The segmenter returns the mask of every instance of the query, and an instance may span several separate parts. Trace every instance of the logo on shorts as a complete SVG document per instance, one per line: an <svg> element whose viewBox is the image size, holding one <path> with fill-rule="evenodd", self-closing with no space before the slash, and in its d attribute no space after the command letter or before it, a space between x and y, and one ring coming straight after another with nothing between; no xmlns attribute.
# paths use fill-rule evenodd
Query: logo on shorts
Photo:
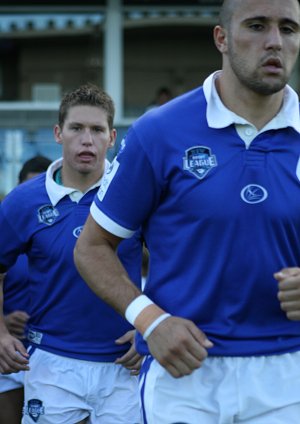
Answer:
<svg viewBox="0 0 300 424"><path fill-rule="evenodd" d="M30 416L34 422L37 422L39 419L40 415L44 415L45 413L45 408L43 407L43 403L41 400L37 399L32 399L30 400L29 400L26 407L25 408L24 414Z"/></svg>
<svg viewBox="0 0 300 424"><path fill-rule="evenodd" d="M245 187L242 190L240 194L243 201L249 204L255 204L260 203L267 199L268 195L268 194L267 190L263 187L259 185L255 184L250 184Z"/></svg>
<svg viewBox="0 0 300 424"><path fill-rule="evenodd" d="M30 329L27 334L27 336L28 340L36 344L41 344L42 339L43 337L43 333L35 331L34 331Z"/></svg>
<svg viewBox="0 0 300 424"><path fill-rule="evenodd" d="M183 169L189 171L199 179L203 179L208 173L212 168L217 166L216 156L211 153L211 149L205 146L195 146L190 148L185 151L185 157L183 157Z"/></svg>
<svg viewBox="0 0 300 424"><path fill-rule="evenodd" d="M56 219L59 215L59 213L57 209L54 206L50 205L44 205L38 209L38 219L40 223L43 223L47 225L52 225Z"/></svg>

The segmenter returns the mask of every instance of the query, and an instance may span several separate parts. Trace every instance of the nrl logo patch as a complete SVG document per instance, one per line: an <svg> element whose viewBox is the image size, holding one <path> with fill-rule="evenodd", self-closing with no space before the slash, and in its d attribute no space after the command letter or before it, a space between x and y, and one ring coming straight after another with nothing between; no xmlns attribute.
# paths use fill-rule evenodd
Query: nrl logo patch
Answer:
<svg viewBox="0 0 300 424"><path fill-rule="evenodd" d="M56 219L59 215L59 213L57 209L51 205L44 205L38 209L38 214L37 212L39 222L48 225L52 225Z"/></svg>
<svg viewBox="0 0 300 424"><path fill-rule="evenodd" d="M217 166L216 156L211 153L211 149L205 146L195 146L190 148L185 151L185 157L183 157L183 169L189 171L199 179L203 179L208 173L212 168Z"/></svg>
<svg viewBox="0 0 300 424"><path fill-rule="evenodd" d="M30 401L29 399L27 406L25 406L25 409L24 414L30 416L34 422L37 422L40 416L45 414L45 409L43 406L43 402L38 399L31 399Z"/></svg>

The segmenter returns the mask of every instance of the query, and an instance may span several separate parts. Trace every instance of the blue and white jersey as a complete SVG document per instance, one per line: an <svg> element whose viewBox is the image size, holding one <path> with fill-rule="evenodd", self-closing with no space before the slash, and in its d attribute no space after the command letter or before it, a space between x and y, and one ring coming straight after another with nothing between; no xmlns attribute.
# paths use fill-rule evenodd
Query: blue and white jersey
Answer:
<svg viewBox="0 0 300 424"><path fill-rule="evenodd" d="M18 256L18 257L14 265L9 269L4 278L3 285L3 310L4 316L18 310L19 311L26 311L30 316L30 301L29 297L28 276L28 262L27 257L24 253ZM22 339L23 344L27 347L29 342L25 339ZM27 334L28 328L26 323L25 330Z"/></svg>
<svg viewBox="0 0 300 424"><path fill-rule="evenodd" d="M51 165L47 172L15 188L2 202L0 214L1 241L0 248L0 264L7 268L13 265L19 254L26 253L28 257L29 276L28 283L30 298L30 317L28 339L33 345L45 350L64 356L87 360L108 362L113 361L128 350L129 345L116 345L115 340L132 328L123 318L94 294L78 274L73 261L73 252L75 244L88 215L92 201L99 187L100 182L84 194L73 189L60 186L53 181L53 173L62 165L59 159ZM135 240L131 243L123 246L123 255L126 256L126 247L130 251L132 261L127 263L127 270L131 278L139 285L141 278L141 245Z"/></svg>
<svg viewBox="0 0 300 424"><path fill-rule="evenodd" d="M4 299L3 304L3 311L5 315L17 310L24 311L30 314L29 309L29 301L28 278L28 265L27 258L25 254L18 256L16 263L9 270L6 274L4 279L3 286L3 295Z"/></svg>
<svg viewBox="0 0 300 424"><path fill-rule="evenodd" d="M142 224L144 237L150 253L150 269L144 293L169 313L192 320L215 345L208 354L226 356L270 355L300 350L300 323L288 320L277 299L278 285L272 274L283 267L300 266L300 150L299 107L296 94L287 87L285 103L279 114L247 145L241 137L235 124L252 126L241 117L237 120L228 109L231 120L223 125L223 116L214 108L216 118L213 126L209 125L207 114L211 113L212 101L209 95L218 96L211 86L205 94L202 86L144 115L132 125L113 164L104 177L100 190L91 207L92 216L105 229L118 236L129 238ZM147 345L139 336L137 346L140 353L147 353Z"/></svg>

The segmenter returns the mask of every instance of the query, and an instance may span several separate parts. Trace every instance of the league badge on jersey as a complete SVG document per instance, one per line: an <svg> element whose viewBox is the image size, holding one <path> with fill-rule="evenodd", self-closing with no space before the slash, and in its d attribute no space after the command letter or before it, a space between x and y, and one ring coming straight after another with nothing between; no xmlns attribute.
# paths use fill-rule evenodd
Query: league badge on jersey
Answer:
<svg viewBox="0 0 300 424"><path fill-rule="evenodd" d="M217 166L216 156L211 153L211 149L205 146L193 146L185 151L185 157L183 157L183 169L189 171L199 179L203 179L208 173L212 168Z"/></svg>
<svg viewBox="0 0 300 424"><path fill-rule="evenodd" d="M37 399L30 399L28 402L27 406L24 407L24 415L29 415L32 419L34 422L38 422L40 415L44 415L45 413L45 409L41 400Z"/></svg>
<svg viewBox="0 0 300 424"><path fill-rule="evenodd" d="M48 225L52 225L56 219L59 215L59 213L57 209L54 206L50 205L44 205L38 209L38 214L37 212L39 222Z"/></svg>

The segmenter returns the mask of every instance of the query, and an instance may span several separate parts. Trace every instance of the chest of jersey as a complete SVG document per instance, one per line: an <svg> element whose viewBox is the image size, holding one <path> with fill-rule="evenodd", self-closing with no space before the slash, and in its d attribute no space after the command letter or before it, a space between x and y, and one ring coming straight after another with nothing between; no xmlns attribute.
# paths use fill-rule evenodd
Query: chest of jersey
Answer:
<svg viewBox="0 0 300 424"><path fill-rule="evenodd" d="M208 129L206 134L202 132L201 137L197 141L197 136L192 140L173 140L175 147L164 164L165 173L164 178L165 183L163 192L164 200L160 205L155 216L168 216L169 224L174 219L174 225L180 225L183 219L191 225L201 225L226 226L230 220L240 221L244 225L259 221L268 222L292 223L300 229L300 183L299 176L300 138L296 136L284 138L283 133L276 135L271 132L264 133L257 137L247 150L233 127L222 132L222 136L216 136L213 130Z"/></svg>

